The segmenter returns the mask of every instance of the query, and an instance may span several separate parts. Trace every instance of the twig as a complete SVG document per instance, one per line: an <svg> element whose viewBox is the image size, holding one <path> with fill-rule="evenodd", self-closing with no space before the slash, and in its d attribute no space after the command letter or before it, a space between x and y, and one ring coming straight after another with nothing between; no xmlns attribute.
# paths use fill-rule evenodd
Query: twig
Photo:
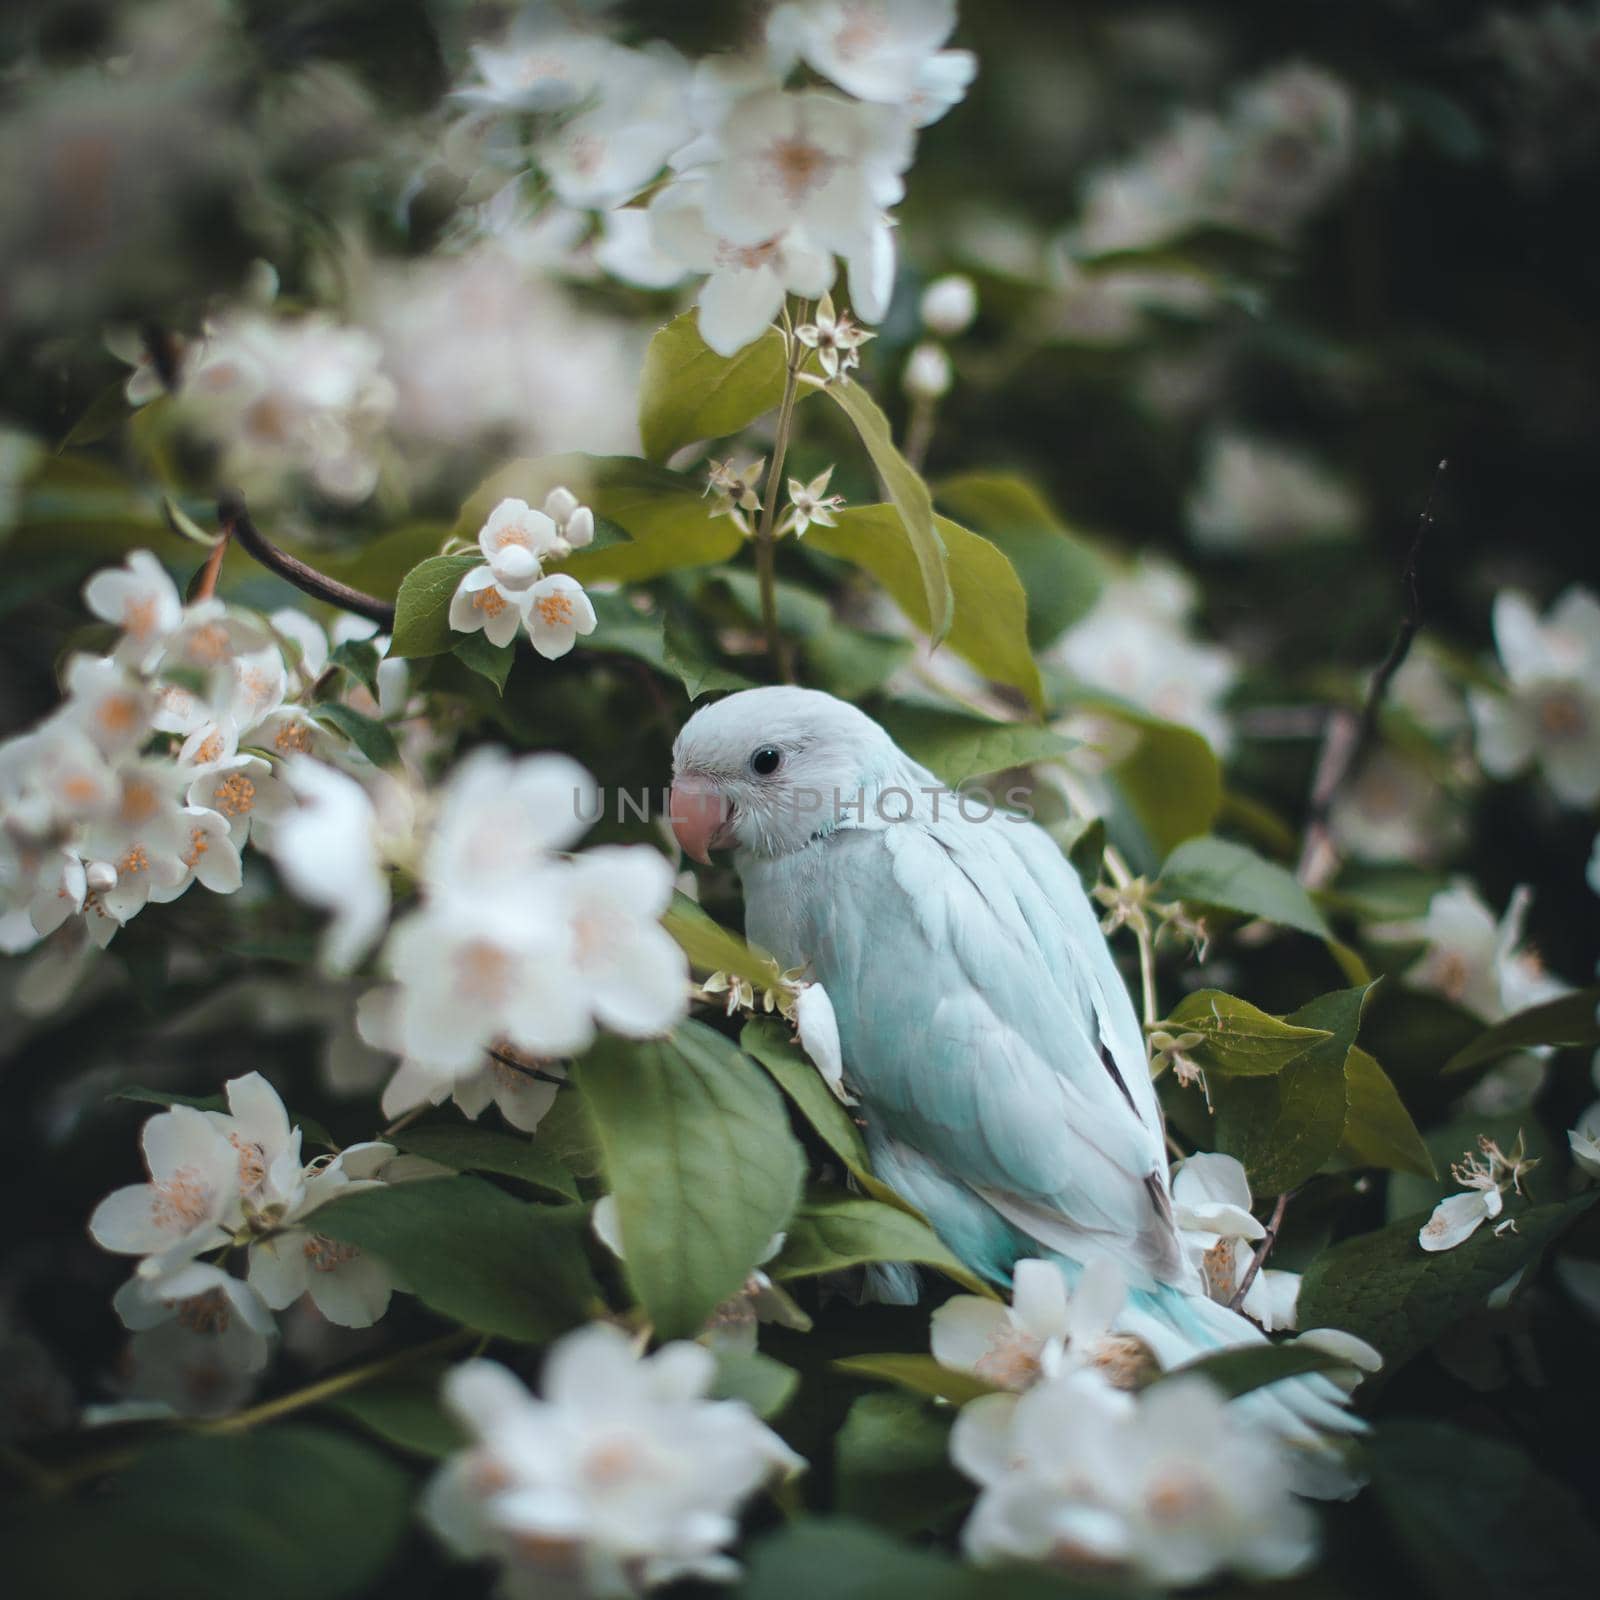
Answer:
<svg viewBox="0 0 1600 1600"><path fill-rule="evenodd" d="M808 351L791 329L803 321L809 308L804 301L796 309L788 339L788 359L764 501L756 534L756 554L763 624L775 672L786 684L794 681L792 661L778 622L775 584L775 559L776 539L773 530L779 496L783 490L783 472L789 443L801 370Z"/></svg>
<svg viewBox="0 0 1600 1600"><path fill-rule="evenodd" d="M326 576L273 544L253 525L242 495L231 491L220 498L218 505L218 516L226 535L230 535L259 563L277 573L302 591L345 610L370 619L386 630L392 630L395 619L395 606Z"/></svg>
<svg viewBox="0 0 1600 1600"><path fill-rule="evenodd" d="M1263 1238L1257 1246L1250 1263L1228 1303L1230 1309L1239 1310L1247 1294L1276 1242L1290 1197L1289 1191L1278 1196Z"/></svg>
<svg viewBox="0 0 1600 1600"><path fill-rule="evenodd" d="M487 1053L498 1063L535 1081L551 1084L559 1088L567 1087L567 1080L526 1064L519 1060L509 1053L490 1046Z"/></svg>
<svg viewBox="0 0 1600 1600"><path fill-rule="evenodd" d="M470 1342L477 1336L474 1330L464 1328L422 1345L410 1347L374 1362L322 1379L303 1388L210 1423L201 1424L198 1431L210 1433L229 1433L238 1432L316 1404L432 1355L441 1354Z"/></svg>
<svg viewBox="0 0 1600 1600"><path fill-rule="evenodd" d="M1309 887L1319 887L1331 876L1337 860L1328 826L1331 808L1341 788L1357 776L1374 742L1384 699L1399 668L1403 665L1422 623L1418 568L1423 545L1434 522L1434 506L1438 488L1448 468L1448 460L1440 460L1403 567L1404 607L1399 627L1388 652L1369 683L1359 718L1341 712L1330 716L1313 785L1305 841L1297 874Z"/></svg>

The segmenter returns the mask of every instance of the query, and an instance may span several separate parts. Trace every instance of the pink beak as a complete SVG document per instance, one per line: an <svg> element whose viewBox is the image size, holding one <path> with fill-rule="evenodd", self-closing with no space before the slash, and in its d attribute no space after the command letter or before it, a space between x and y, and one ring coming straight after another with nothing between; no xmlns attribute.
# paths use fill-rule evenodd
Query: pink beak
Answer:
<svg viewBox="0 0 1600 1600"><path fill-rule="evenodd" d="M731 816L727 800L716 786L707 779L688 774L678 778L672 786L669 807L669 819L674 833L685 854L703 864L710 864L710 848L724 842L719 836Z"/></svg>

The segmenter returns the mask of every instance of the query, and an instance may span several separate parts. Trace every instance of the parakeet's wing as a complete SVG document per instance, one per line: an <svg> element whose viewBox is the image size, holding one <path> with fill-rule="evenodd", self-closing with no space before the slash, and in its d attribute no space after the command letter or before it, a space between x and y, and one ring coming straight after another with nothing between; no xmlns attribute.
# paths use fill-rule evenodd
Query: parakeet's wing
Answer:
<svg viewBox="0 0 1600 1600"><path fill-rule="evenodd" d="M811 961L837 1012L847 1076L864 1098L869 1118L978 1192L1027 1234L1068 1255L1103 1248L1169 1282L1186 1275L1169 1214L1163 1132L1137 1021L1077 876L1047 836L1032 826L999 818L970 824L952 814L936 822L911 821L878 829L842 829L790 862L788 883L780 872L754 886L748 907L753 938Z"/></svg>

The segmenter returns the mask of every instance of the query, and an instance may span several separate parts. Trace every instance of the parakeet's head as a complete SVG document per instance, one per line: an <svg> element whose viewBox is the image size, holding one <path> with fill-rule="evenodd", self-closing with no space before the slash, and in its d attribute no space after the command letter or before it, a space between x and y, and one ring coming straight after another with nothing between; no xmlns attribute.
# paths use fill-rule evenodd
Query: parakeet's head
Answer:
<svg viewBox="0 0 1600 1600"><path fill-rule="evenodd" d="M735 847L770 858L802 848L820 832L827 832L865 796L907 764L896 745L879 725L854 707L826 693L791 687L768 687L739 692L700 710L685 724L675 743L671 814L673 830L687 855L706 863L713 848Z"/></svg>

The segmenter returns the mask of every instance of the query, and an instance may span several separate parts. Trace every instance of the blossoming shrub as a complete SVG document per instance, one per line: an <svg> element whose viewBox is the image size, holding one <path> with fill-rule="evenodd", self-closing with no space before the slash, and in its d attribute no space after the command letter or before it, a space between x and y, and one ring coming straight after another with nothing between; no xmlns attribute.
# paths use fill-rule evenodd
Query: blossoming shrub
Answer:
<svg viewBox="0 0 1600 1600"><path fill-rule="evenodd" d="M1554 232L1594 154L1595 22L1581 6L1422 25L1361 5L1374 56L1310 15L1238 35L1224 19L1109 7L1079 28L947 0L790 0L768 8L387 6L379 29L350 9L155 0L24 21L0 116L0 608L0 1050L11 1247L0 1281L0 1522L9 1591L50 1596L740 1593L745 1596L1245 1592L1295 1576L1320 1593L1576 1592L1599 1567L1589 1437L1600 1282L1597 924L1600 907L1600 605L1591 573L1590 305L1518 231ZM861 703L976 816L1024 809L1080 873L1137 1000L1168 1135L1175 1242L1204 1292L1262 1335L1199 1361L1149 1309L1149 1282L1111 1250L1073 1271L1043 1254L988 1282L875 1170L828 990L744 941L735 874L682 859L666 815L673 737L705 697L786 680ZM1417 216L1483 266L1442 287Z"/></svg>

